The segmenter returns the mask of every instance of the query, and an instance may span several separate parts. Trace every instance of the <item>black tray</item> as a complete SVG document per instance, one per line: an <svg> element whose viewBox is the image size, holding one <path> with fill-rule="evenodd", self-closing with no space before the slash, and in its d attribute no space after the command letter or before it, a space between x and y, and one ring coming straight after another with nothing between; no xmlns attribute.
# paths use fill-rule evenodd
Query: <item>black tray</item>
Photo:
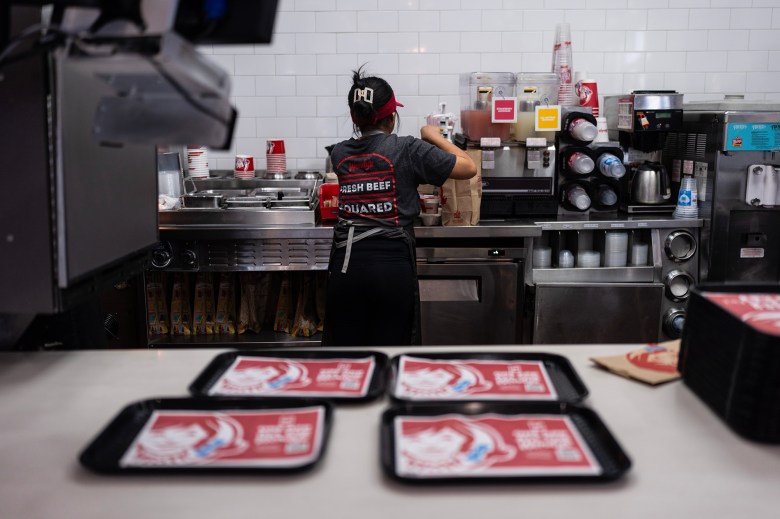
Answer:
<svg viewBox="0 0 780 519"><path fill-rule="evenodd" d="M588 394L587 388L567 358L560 355L544 353L525 352L521 353L493 352L467 353L447 353L416 352L402 354L408 357L420 358L434 360L464 360L509 361L541 361L545 367L557 394L557 400L574 403L582 401ZM388 392L392 400L396 402L416 403L427 403L423 400L410 400L395 396L395 387L401 354L391 359L391 372L388 384ZM467 399L438 399L427 401L429 403L480 401L479 396ZM502 400L484 400L493 403L506 403L514 401L508 399ZM531 398L522 398L514 402L528 402L535 400Z"/></svg>
<svg viewBox="0 0 780 519"><path fill-rule="evenodd" d="M272 401L253 399L215 398L159 398L135 402L128 405L104 428L82 452L79 457L81 464L92 471L103 474L196 474L231 473L274 474L296 473L311 469L323 456L327 445L332 419L332 404L322 400ZM313 462L298 466L265 468L251 467L200 466L176 467L123 467L118 463L151 416L154 411L162 410L169 411L179 410L188 411L218 411L288 409L321 406L325 411L322 440L320 452Z"/></svg>
<svg viewBox="0 0 780 519"><path fill-rule="evenodd" d="M531 402L519 404L492 404L472 402L458 405L451 404L418 406L406 405L397 405L386 410L382 415L381 432L381 456L383 468L391 478L406 483L422 484L501 483L590 483L614 481L622 476L631 466L631 461L597 414L590 409L581 406L559 402ZM433 417L447 414L456 414L468 416L487 414L524 415L540 414L568 416L600 465L602 470L601 474L569 475L557 474L553 475L469 476L445 477L438 476L422 477L411 477L396 473L395 452L394 418L398 416L414 416Z"/></svg>
<svg viewBox="0 0 780 519"><path fill-rule="evenodd" d="M368 357L374 357L375 367L366 395L361 397L339 396L328 397L322 396L311 397L299 396L292 394L244 395L240 398L287 399L313 398L320 399L325 399L342 403L355 403L373 400L383 393L386 386L388 358L385 354L373 351L357 350L287 350L237 351L228 352L217 355L189 386L189 392L194 396L211 398L208 392L221 376L233 363L237 356L248 357L269 357L287 359L311 359L322 360L342 358L347 359L356 359Z"/></svg>

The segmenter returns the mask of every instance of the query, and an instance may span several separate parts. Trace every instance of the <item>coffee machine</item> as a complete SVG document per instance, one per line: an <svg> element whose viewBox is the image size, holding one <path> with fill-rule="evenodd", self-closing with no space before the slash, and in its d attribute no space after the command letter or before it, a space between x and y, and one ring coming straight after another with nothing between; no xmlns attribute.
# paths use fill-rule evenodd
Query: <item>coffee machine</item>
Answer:
<svg viewBox="0 0 780 519"><path fill-rule="evenodd" d="M701 233L701 276L708 281L747 283L776 283L780 281L780 192L778 181L780 174L780 103L728 98L721 101L686 103L682 127L678 136L667 141L663 155L684 170L693 170L699 196L699 215L703 222Z"/></svg>
<svg viewBox="0 0 780 519"><path fill-rule="evenodd" d="M621 210L630 213L672 213L675 208L675 200L672 182L680 182L679 175L670 178L668 173L670 169L662 154L668 135L681 131L683 118L683 95L672 90L636 90L629 94L605 97L604 110L607 120L610 140L617 140L624 152L624 162L629 172L621 180Z"/></svg>

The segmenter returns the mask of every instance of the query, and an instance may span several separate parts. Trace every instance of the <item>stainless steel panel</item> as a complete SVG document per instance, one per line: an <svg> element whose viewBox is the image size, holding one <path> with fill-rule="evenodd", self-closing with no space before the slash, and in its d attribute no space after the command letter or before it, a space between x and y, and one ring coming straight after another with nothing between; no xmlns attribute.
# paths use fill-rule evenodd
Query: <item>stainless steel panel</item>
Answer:
<svg viewBox="0 0 780 519"><path fill-rule="evenodd" d="M416 254L418 260L426 260L430 262L438 262L452 260L471 260L484 261L489 260L502 261L500 260L508 261L525 258L527 255L527 249L523 248L483 247L418 247Z"/></svg>
<svg viewBox="0 0 780 519"><path fill-rule="evenodd" d="M532 283L651 283L654 279L654 267L650 266L643 267L611 267L589 268L532 268Z"/></svg>
<svg viewBox="0 0 780 519"><path fill-rule="evenodd" d="M233 227L238 228L249 228L267 225L305 225L314 226L316 218L314 210L274 210L251 208L232 208L228 210L220 209L200 209L159 211L160 225L165 226L179 226L183 227L198 226L225 229Z"/></svg>
<svg viewBox="0 0 780 519"><path fill-rule="evenodd" d="M659 311L663 295L663 283L643 284L596 284L566 284L537 284L534 302L533 343L538 344L561 344L654 342L658 340L661 318Z"/></svg>
<svg viewBox="0 0 780 519"><path fill-rule="evenodd" d="M543 231L552 230L604 230L637 229L690 227L694 228L702 226L702 219L676 219L671 216L661 216L657 215L639 216L617 215L600 216L596 214L584 214L579 218L569 215L551 220L542 219L534 221Z"/></svg>
<svg viewBox="0 0 780 519"><path fill-rule="evenodd" d="M436 301L458 301L479 302L479 280L475 278L467 279L432 279L424 278L419 281L420 295L421 302Z"/></svg>
<svg viewBox="0 0 780 519"><path fill-rule="evenodd" d="M79 62L58 60L58 141L59 161L57 167L58 184L57 193L58 230L59 286L65 288L76 280L101 268L155 244L158 232L156 151L154 146L104 146L94 141L92 133L95 114L99 98L110 93L106 84L95 77L91 69L81 69Z"/></svg>
<svg viewBox="0 0 780 519"><path fill-rule="evenodd" d="M673 93L649 93L647 94L638 94L634 95L634 110L654 110L683 109L683 94Z"/></svg>
<svg viewBox="0 0 780 519"><path fill-rule="evenodd" d="M0 87L0 169L2 173L3 194L0 206L0 312L19 314L53 310L56 304L55 299L56 273L52 251L54 236L53 219L49 194L53 188L52 183L48 142L46 90L46 58L39 56L4 64L1 74ZM10 35L16 34L24 28L40 22L40 9L28 7L11 10ZM13 323L6 322L9 330Z"/></svg>
<svg viewBox="0 0 780 519"><path fill-rule="evenodd" d="M493 264L418 264L418 272L421 288L422 334L423 344L510 344L518 341L518 289L523 288L518 283L519 267L517 263L497 262Z"/></svg>

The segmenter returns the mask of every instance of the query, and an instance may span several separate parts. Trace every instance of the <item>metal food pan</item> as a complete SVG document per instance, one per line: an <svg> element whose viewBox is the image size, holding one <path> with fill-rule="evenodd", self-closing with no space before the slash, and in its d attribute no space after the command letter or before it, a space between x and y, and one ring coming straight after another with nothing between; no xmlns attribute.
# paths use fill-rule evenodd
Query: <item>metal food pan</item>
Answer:
<svg viewBox="0 0 780 519"><path fill-rule="evenodd" d="M219 194L205 193L193 194L182 196L182 203L185 208L219 208L223 200L223 195Z"/></svg>
<svg viewBox="0 0 780 519"><path fill-rule="evenodd" d="M274 209L307 210L311 207L308 201L282 200L272 200L268 202L268 209Z"/></svg>

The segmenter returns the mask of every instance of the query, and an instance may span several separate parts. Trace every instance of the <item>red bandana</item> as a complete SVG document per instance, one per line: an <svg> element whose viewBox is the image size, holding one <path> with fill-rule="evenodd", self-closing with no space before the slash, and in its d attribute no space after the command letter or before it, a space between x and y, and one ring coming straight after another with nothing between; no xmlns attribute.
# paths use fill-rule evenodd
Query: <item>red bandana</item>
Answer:
<svg viewBox="0 0 780 519"><path fill-rule="evenodd" d="M388 102L377 110L370 124L375 124L379 121L387 117L396 111L397 107L401 107L405 106L397 101L393 93L391 93L391 97ZM352 120L356 125L365 124L365 121L358 121L353 111L351 115Z"/></svg>

